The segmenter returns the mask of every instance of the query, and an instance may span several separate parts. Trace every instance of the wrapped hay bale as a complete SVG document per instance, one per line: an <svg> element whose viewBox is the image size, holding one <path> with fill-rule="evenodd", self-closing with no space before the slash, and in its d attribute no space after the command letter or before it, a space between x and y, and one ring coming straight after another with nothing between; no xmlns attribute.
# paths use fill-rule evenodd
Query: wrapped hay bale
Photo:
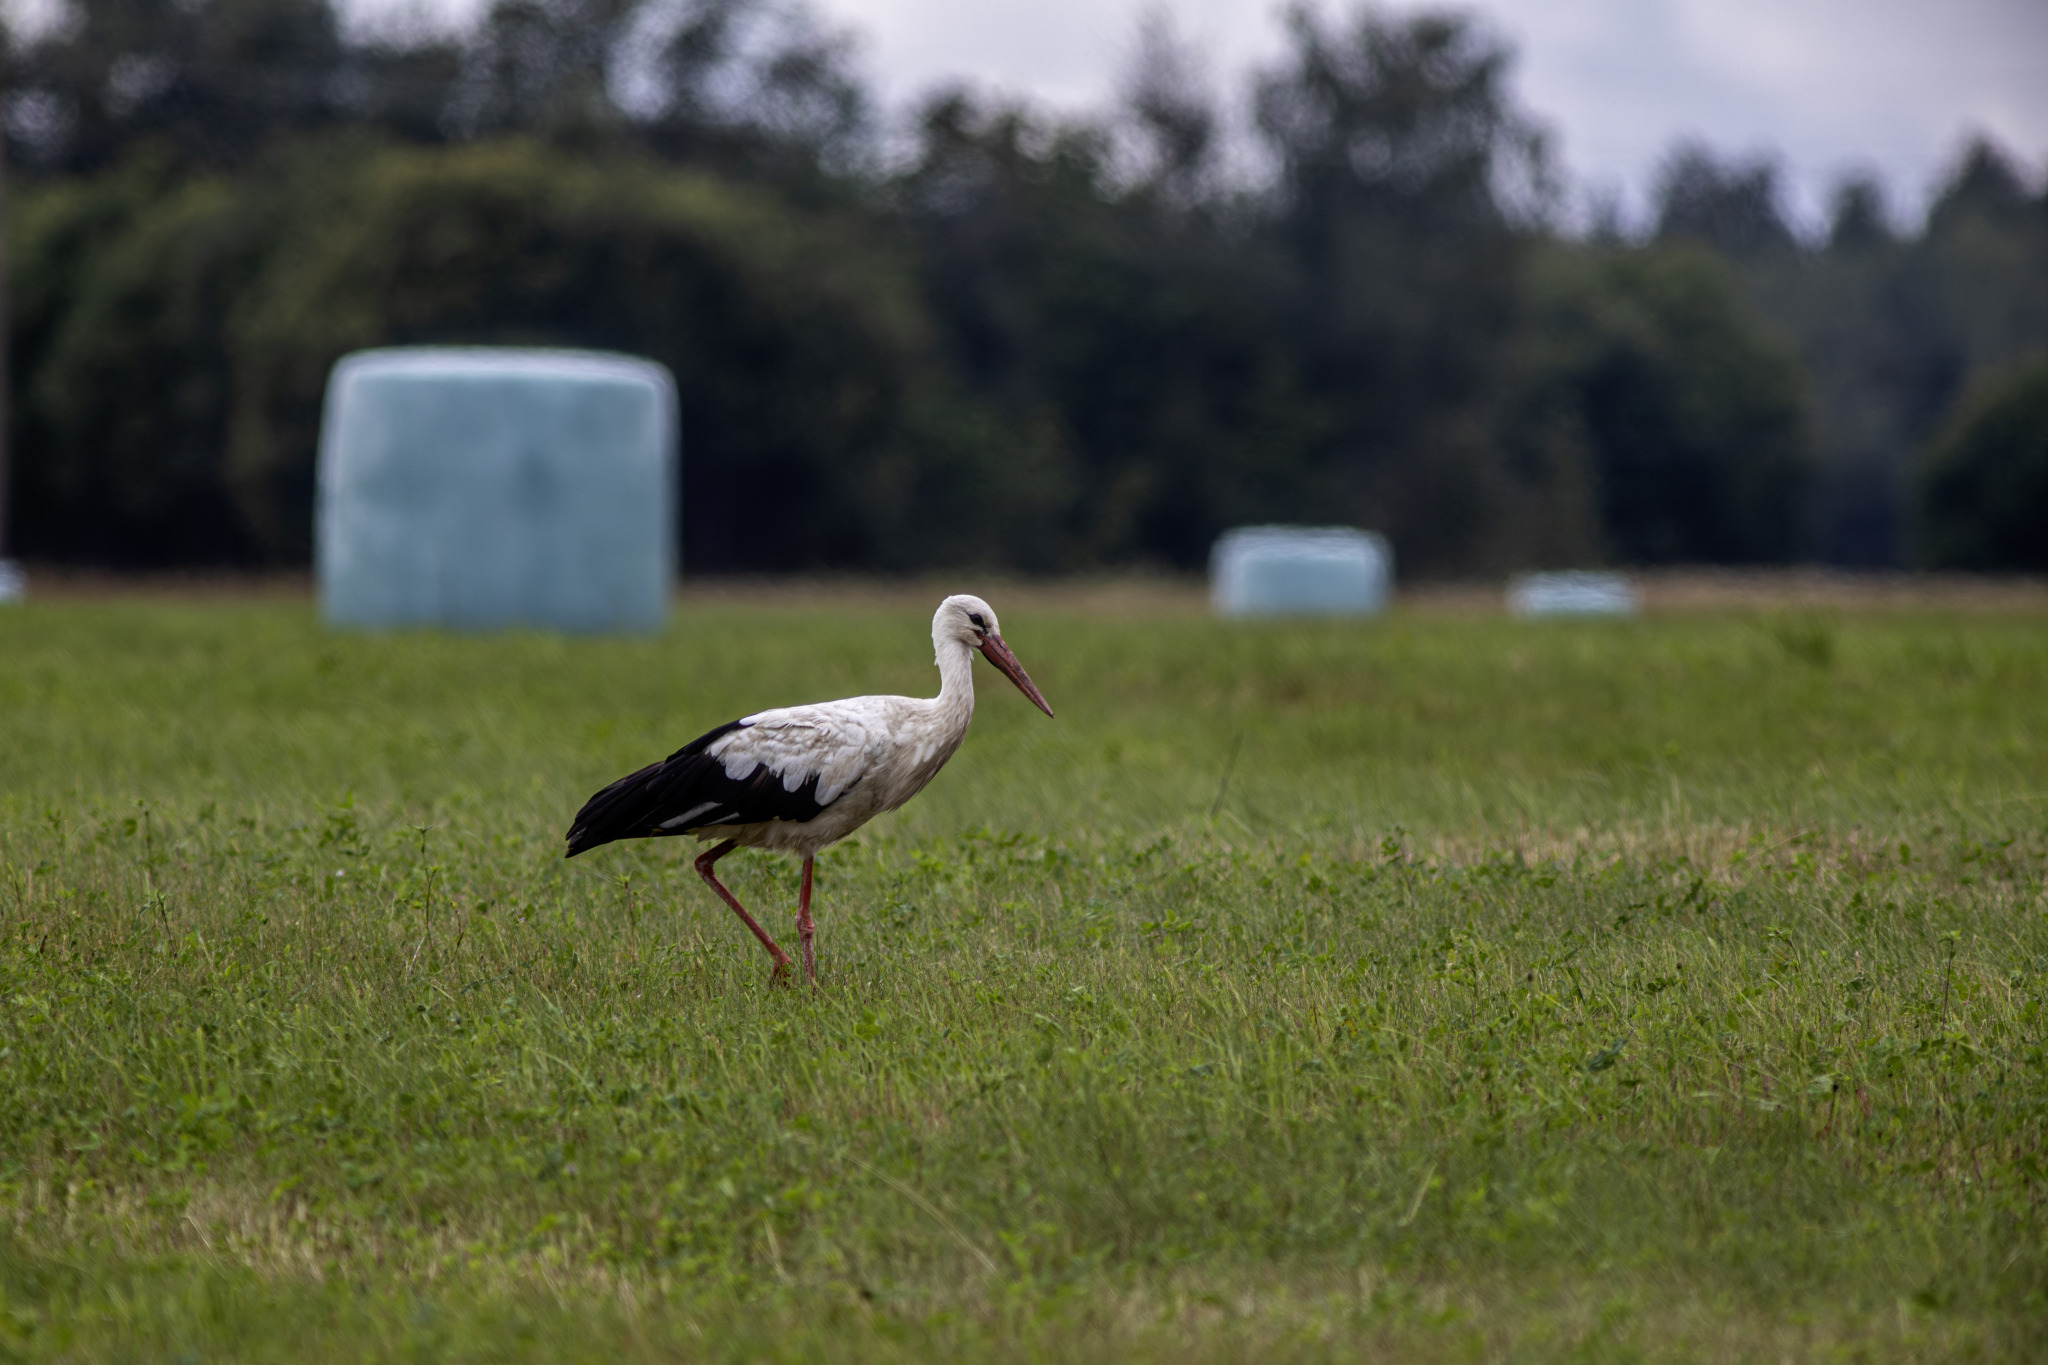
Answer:
<svg viewBox="0 0 2048 1365"><path fill-rule="evenodd" d="M1600 571L1557 571L1518 575L1510 581L1507 594L1509 611L1515 616L1584 616L1595 615L1628 616L1635 614L1638 605L1635 589L1625 574Z"/></svg>
<svg viewBox="0 0 2048 1365"><path fill-rule="evenodd" d="M1211 554L1211 605L1221 615L1365 615L1383 610L1391 587L1392 553L1385 537L1353 528L1260 526L1234 529L1218 539Z"/></svg>
<svg viewBox="0 0 2048 1365"><path fill-rule="evenodd" d="M676 555L677 412L673 383L666 369L649 361L595 352L482 348L398 348L358 352L336 363L327 390L318 468L317 564L323 613L332 624L374 628L427 625L480 629L526 626L581 632L658 629L664 619Z"/></svg>

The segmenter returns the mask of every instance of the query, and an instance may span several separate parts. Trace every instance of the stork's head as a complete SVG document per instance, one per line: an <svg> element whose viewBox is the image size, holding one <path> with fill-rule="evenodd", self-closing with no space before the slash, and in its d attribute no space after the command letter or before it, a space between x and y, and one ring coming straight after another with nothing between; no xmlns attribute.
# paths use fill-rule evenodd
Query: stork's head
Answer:
<svg viewBox="0 0 2048 1365"><path fill-rule="evenodd" d="M957 641L980 651L989 662L1008 677L1048 718L1053 716L1052 710L1001 636L996 614L986 602L974 595L958 594L943 599L934 617L933 634L935 649L948 641Z"/></svg>

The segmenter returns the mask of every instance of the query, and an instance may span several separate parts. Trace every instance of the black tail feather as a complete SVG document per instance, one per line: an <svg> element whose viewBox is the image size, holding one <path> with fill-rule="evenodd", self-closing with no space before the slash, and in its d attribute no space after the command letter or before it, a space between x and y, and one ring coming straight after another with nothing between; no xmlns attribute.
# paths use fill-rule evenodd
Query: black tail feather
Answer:
<svg viewBox="0 0 2048 1365"><path fill-rule="evenodd" d="M723 762L704 751L718 739L746 725L735 720L704 734L663 760L619 779L591 796L576 815L568 832L565 857L572 858L592 848L623 839L683 835L712 826L753 824L772 820L807 821L824 809L817 799L818 778L814 775L793 791L784 786L781 776L759 763L744 778L729 777ZM671 827L668 823L687 815L690 823Z"/></svg>

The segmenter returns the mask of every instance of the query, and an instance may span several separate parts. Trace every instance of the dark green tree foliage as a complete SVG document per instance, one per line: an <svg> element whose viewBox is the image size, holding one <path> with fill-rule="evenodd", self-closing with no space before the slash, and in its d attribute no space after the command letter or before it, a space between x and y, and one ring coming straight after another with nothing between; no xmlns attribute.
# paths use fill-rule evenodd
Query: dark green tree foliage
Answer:
<svg viewBox="0 0 2048 1365"><path fill-rule="evenodd" d="M671 367L685 393L685 543L695 561L742 569L1005 559L1022 551L1009 527L965 524L977 504L1030 505L1006 496L1020 468L1001 431L968 444L951 414L961 405L929 364L925 323L907 264L862 221L796 214L769 195L633 159L593 164L514 141L459 151L331 149L233 180L196 181L137 215L111 205L104 245L81 250L74 224L97 206L46 203L27 242L34 251L71 254L73 310L37 368L28 428L60 457L35 462L68 478L25 488L24 551L134 559L243 557L302 561L309 552L312 452L326 372L340 355L365 346L425 342L589 345L650 355ZM205 502L177 547L136 539L135 525L185 504ZM131 371L181 390L73 407L74 399L119 392ZM773 521L736 516L765 490L808 494L778 501ZM100 325L102 311L140 326ZM151 440L180 438L152 459ZM189 415L190 433L164 419Z"/></svg>
<svg viewBox="0 0 2048 1365"><path fill-rule="evenodd" d="M1695 248L1681 246L1639 251L1553 251L1532 274L1532 299L1537 312L1508 429L1527 458L1581 471L1594 506L1594 536L1605 555L1624 563L1769 563L1790 559L1797 545L1800 494L1809 470L1800 374L1787 348L1744 308L1721 263Z"/></svg>
<svg viewBox="0 0 2048 1365"><path fill-rule="evenodd" d="M851 39L819 25L803 9L765 6L752 0L669 0L642 8L643 47L621 75L635 91L636 118L649 148L669 159L714 164L727 173L767 179L810 196L832 192L835 181L864 168L873 157L874 120L868 95L854 73Z"/></svg>
<svg viewBox="0 0 2048 1365"><path fill-rule="evenodd" d="M1964 393L1972 379L1998 369L2031 350L2048 346L2048 186L2030 195L2009 159L1989 143L1979 142L1968 149L1955 176L1933 206L1926 229L1902 264L1900 289L1912 322L1928 336L1916 387L1914 444L1924 439Z"/></svg>
<svg viewBox="0 0 2048 1365"><path fill-rule="evenodd" d="M248 364L233 453L250 478L263 477L272 506L294 508L326 370L338 354L361 346L412 342L563 343L633 351L669 365L684 394L684 543L693 562L748 570L1005 559L1021 550L1015 536L1032 528L1030 499L1002 496L1029 462L1010 459L1012 441L997 431L966 447L950 422L958 401L931 360L927 326L906 261L862 219L796 213L775 198L706 176L662 170L637 159L590 166L523 142L450 153L386 153L367 162L344 193L349 210L312 220L247 312ZM1014 525L964 523L978 507L1007 505Z"/></svg>
<svg viewBox="0 0 2048 1365"><path fill-rule="evenodd" d="M208 164L240 163L274 136L329 126L358 117L375 98L368 79L379 66L370 52L360 64L341 40L336 14L327 0L92 0L70 8L70 21L35 45L15 49L6 85L8 121L19 159L36 169L90 170L108 166L143 142L162 142L186 158Z"/></svg>
<svg viewBox="0 0 2048 1365"><path fill-rule="evenodd" d="M1300 516L1310 507L1307 458L1318 437L1316 398L1304 390L1269 310L1268 274L1239 231L1176 207L1165 182L1122 193L1110 182L1109 147L1094 131L1048 128L1015 109L983 110L962 94L937 99L924 113L920 158L898 187L900 210L915 236L929 305L965 384L985 401L995 423L1019 433L1040 469L1039 487L1060 513L1059 529L1028 562L1034 567L1142 560L1199 564L1218 531L1248 517Z"/></svg>
<svg viewBox="0 0 2048 1365"><path fill-rule="evenodd" d="M320 389L333 360L353 348L410 341L616 346L665 361L683 385L686 563L694 570L1002 564L1042 571L1128 562L1199 566L1218 531L1253 520L1348 521L1388 530L1407 569L1465 571L1602 558L1755 560L1792 554L1804 437L1797 366L1762 336L1727 277L1673 246L1572 245L1546 229L1543 148L1507 95L1508 52L1468 19L1295 13L1288 56L1256 84L1256 126L1275 175L1258 188L1223 171L1221 106L1160 20L1141 44L1121 112L1100 122L1061 121L954 93L929 100L907 156L885 157L844 38L769 0L500 0L457 39L348 41L324 0L79 0L79 22L7 55L5 127L31 182L12 202L17 531L24 554L140 564L304 559ZM1828 261L1869 261L1873 317L1914 319L1966 340L1949 372L1907 347L1900 410L1939 412L1961 376L2033 325L1946 321L1956 299L1997 296L1997 251L2039 207L1989 168L1971 171L1923 245L1891 239L1871 205L1845 215ZM1720 168L1696 151L1667 177L1666 233L1731 255L1765 313L1800 294L1756 283L1814 254L1784 240L1768 167ZM734 515L763 487L780 497L773 526Z"/></svg>
<svg viewBox="0 0 2048 1365"><path fill-rule="evenodd" d="M1487 408L1516 314L1519 275L1528 239L1502 205L1502 186L1540 181L1540 144L1507 101L1508 50L1465 19L1431 15L1400 22L1363 9L1344 27L1327 26L1309 8L1291 12L1292 57L1257 88L1257 125L1281 171L1269 229L1287 271L1281 324L1300 353L1307 386L1326 402L1331 433L1316 483L1317 502L1339 518L1386 528L1409 564L1440 569L1484 557L1480 542L1512 506L1505 487L1513 482L1488 438Z"/></svg>
<svg viewBox="0 0 2048 1365"><path fill-rule="evenodd" d="M2048 192L2031 191L2006 155L1981 139L1968 147L1917 234L1896 231L1874 182L1852 176L1839 187L1826 237L1806 245L1785 234L1769 162L1718 163L1699 147L1674 160L1659 217L1662 232L1709 246L1731 264L1755 308L1791 340L1810 378L1818 469L1806 502L1800 549L1806 555L1849 565L1896 565L1908 558L1912 462L1973 381L2048 343Z"/></svg>
<svg viewBox="0 0 2048 1365"><path fill-rule="evenodd" d="M1925 335L1914 325L1897 277L1910 245L1892 229L1881 189L1870 180L1852 177L1837 188L1825 242L1819 249L1737 263L1763 310L1796 345L1807 372L1814 411L1817 463L1800 544L1804 554L1835 563L1867 567L1897 563L1901 543L1904 433L1926 420Z"/></svg>
<svg viewBox="0 0 2048 1365"><path fill-rule="evenodd" d="M1979 385L1960 407L1932 447L1919 478L1921 556L1930 566L1973 570L2048 572L2048 355L2036 355Z"/></svg>
<svg viewBox="0 0 2048 1365"><path fill-rule="evenodd" d="M1218 152L1225 124L1204 72L1200 56L1180 38L1166 12L1154 10L1141 21L1137 48L1123 81L1122 104L1129 125L1125 131L1141 164L1138 176L1148 196L1172 208L1189 209L1215 198Z"/></svg>
<svg viewBox="0 0 2048 1365"><path fill-rule="evenodd" d="M1657 191L1658 209L1655 236L1660 242L1692 242L1736 259L1750 259L1793 250L1797 242L1783 215L1776 166L1768 157L1724 164L1700 143L1682 143L1663 166Z"/></svg>
<svg viewBox="0 0 2048 1365"><path fill-rule="evenodd" d="M581 141L600 138L624 120L610 89L616 53L626 42L640 7L631 0L495 0L470 41L444 116L454 131L468 138L530 133Z"/></svg>
<svg viewBox="0 0 2048 1365"><path fill-rule="evenodd" d="M1897 239L1890 222L1882 184L1865 174L1853 174L1838 184L1833 197L1826 246L1830 252L1848 255L1868 253L1896 245Z"/></svg>
<svg viewBox="0 0 2048 1365"><path fill-rule="evenodd" d="M629 146L671 161L711 168L730 176L766 181L807 198L844 198L833 183L869 160L874 131L868 97L853 73L851 40L818 24L805 10L753 0L496 0L464 47L459 71L444 92L440 131L461 140L528 134L582 149Z"/></svg>
<svg viewBox="0 0 2048 1365"><path fill-rule="evenodd" d="M126 565L251 561L261 549L230 494L225 461L230 373L224 318L261 264L265 224L236 185L221 180L176 178L160 158L146 157L89 180L60 182L36 194L13 218L10 233L14 355L15 542L22 554Z"/></svg>

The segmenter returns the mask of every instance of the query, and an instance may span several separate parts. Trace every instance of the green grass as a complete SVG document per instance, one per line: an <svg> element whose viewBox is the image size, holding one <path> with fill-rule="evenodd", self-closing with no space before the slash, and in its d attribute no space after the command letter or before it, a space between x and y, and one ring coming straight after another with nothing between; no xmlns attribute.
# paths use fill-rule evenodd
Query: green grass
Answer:
<svg viewBox="0 0 2048 1365"><path fill-rule="evenodd" d="M931 691L926 609L692 606L653 641L329 635L296 602L53 601L0 612L0 1355L68 1359L1546 1360L2027 1358L2048 1338L2048 622L2025 614L1704 615L1576 625L1413 615L1365 625L1226 625L1174 610L1084 613L1052 601L1006 612L1006 632L1060 714L1047 722L988 670L966 748L923 796L820 859L821 991L768 991L765 957L688 871L689 846L640 842L561 861L565 822L589 791L734 713L867 690ZM778 932L792 920L794 865L739 854L731 882Z"/></svg>

